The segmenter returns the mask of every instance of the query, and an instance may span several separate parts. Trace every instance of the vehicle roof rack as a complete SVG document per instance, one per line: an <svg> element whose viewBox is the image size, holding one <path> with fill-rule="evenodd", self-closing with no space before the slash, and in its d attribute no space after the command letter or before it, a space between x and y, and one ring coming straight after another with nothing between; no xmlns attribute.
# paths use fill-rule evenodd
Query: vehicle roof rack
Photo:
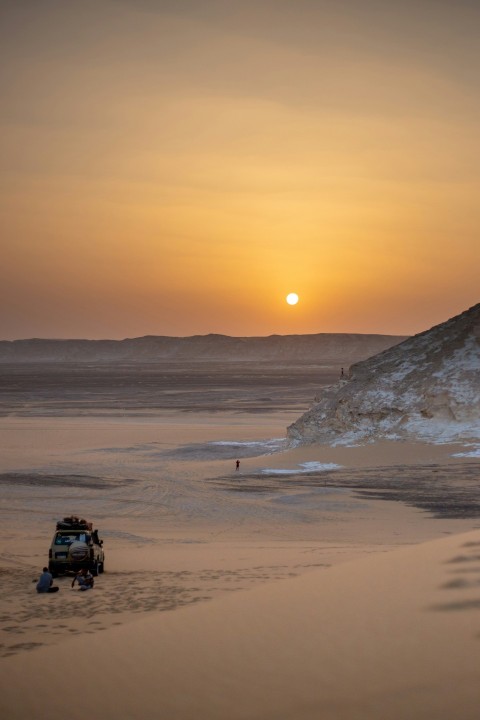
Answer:
<svg viewBox="0 0 480 720"><path fill-rule="evenodd" d="M83 530L92 531L92 523L87 522L85 519L77 517L72 515L73 516L66 517L61 521L57 521L56 526L56 530Z"/></svg>

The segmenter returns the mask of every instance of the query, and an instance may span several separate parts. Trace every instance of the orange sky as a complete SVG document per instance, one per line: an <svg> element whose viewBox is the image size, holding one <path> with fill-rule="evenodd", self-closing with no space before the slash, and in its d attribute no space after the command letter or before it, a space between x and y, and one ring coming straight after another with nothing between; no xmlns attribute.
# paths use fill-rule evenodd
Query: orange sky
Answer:
<svg viewBox="0 0 480 720"><path fill-rule="evenodd" d="M480 103L478 88L480 5L472 0L342 0L201 0L101 0L72 3L61 0L2 0L0 22L1 74L0 339L35 337L123 338L148 334L177 335L216 333L247 335L330 332L417 333L479 302L480 160L478 126ZM284 296L293 291L301 297L295 308L286 304Z"/></svg>

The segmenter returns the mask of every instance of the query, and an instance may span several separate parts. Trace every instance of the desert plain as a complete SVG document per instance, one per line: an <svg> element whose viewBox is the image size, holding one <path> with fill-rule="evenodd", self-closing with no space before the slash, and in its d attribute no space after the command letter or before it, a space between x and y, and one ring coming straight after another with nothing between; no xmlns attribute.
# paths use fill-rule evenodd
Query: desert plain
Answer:
<svg viewBox="0 0 480 720"><path fill-rule="evenodd" d="M0 486L1 498L0 713L7 720L68 717L125 720L314 720L477 719L480 696L480 500L478 447L465 444L384 441L355 445L296 445L286 440L286 427L308 408L321 387L338 379L339 367L276 366L271 363L196 364L154 366L3 365L2 380ZM37 595L34 583L47 559L56 520L72 513L87 518L99 529L106 553L105 571L87 594L71 588L71 576L54 580L61 590L54 595Z"/></svg>

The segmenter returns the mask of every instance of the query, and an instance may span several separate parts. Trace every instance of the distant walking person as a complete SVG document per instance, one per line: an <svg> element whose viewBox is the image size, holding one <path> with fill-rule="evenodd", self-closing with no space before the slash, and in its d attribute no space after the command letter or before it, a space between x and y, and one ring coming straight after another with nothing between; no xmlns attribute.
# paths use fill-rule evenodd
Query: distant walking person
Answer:
<svg viewBox="0 0 480 720"><path fill-rule="evenodd" d="M344 369L342 366L341 371L341 378L345 377L344 376Z"/></svg>
<svg viewBox="0 0 480 720"><path fill-rule="evenodd" d="M36 587L37 593L51 593L59 591L59 587L53 585L53 576L49 571L47 567L44 567L41 575L37 583Z"/></svg>
<svg viewBox="0 0 480 720"><path fill-rule="evenodd" d="M236 469L238 472L240 465L240 461L238 460L236 460Z"/></svg>

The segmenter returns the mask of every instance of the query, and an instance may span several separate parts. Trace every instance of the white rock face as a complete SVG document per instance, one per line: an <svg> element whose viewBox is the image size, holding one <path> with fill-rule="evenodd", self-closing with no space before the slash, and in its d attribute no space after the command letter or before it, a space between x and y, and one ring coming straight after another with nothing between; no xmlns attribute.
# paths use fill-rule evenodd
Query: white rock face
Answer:
<svg viewBox="0 0 480 720"><path fill-rule="evenodd" d="M480 303L466 312L351 367L347 378L324 390L318 403L288 428L288 435L292 440L303 443L322 442L341 444L353 444L379 438L410 438L441 442L460 440L480 440Z"/></svg>

